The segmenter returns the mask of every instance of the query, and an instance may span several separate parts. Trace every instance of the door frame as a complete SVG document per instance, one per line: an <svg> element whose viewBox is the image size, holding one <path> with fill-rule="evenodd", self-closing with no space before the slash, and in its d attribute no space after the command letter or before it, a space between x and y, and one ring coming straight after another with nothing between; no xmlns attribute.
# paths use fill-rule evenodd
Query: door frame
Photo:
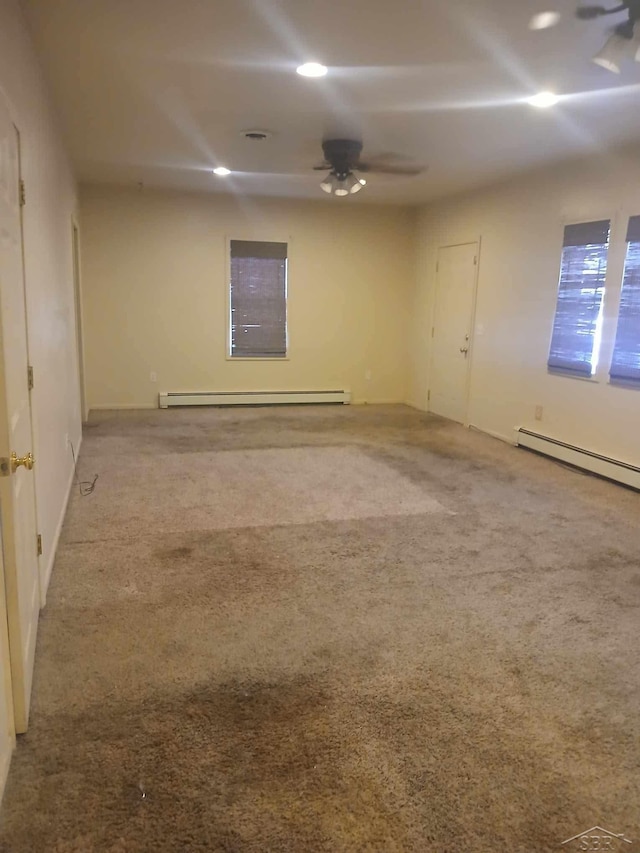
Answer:
<svg viewBox="0 0 640 853"><path fill-rule="evenodd" d="M80 230L76 215L71 216L71 235L72 261L74 292L74 308L76 343L76 347L78 358L78 377L81 418L82 423L86 423L88 419L86 388L84 339L84 326L82 292L81 263L80 236Z"/></svg>
<svg viewBox="0 0 640 853"><path fill-rule="evenodd" d="M470 397L471 373L475 339L475 327L479 273L481 258L481 249L482 239L480 235L471 239L441 245L436 248L436 262L433 293L430 315L430 324L431 334L428 340L433 341L435 330L436 304L438 293L438 280L440 252L445 249L475 244L477 246L475 270L471 300L469 323L470 334L465 383L464 417L463 426L469 427L470 423L469 419ZM431 387L433 372L433 343L429 348L427 402L427 411L431 411L430 404Z"/></svg>
<svg viewBox="0 0 640 853"><path fill-rule="evenodd" d="M8 774L12 753L16 743L16 733L14 713L14 704L8 620L8 614L5 583L4 546L2 536L2 521L0 513L0 678L2 682L2 688L0 692L0 697L3 692L5 697L8 728L9 753L5 755L0 754L0 801L1 801Z"/></svg>
<svg viewBox="0 0 640 853"><path fill-rule="evenodd" d="M20 230L22 265L22 284L24 296L25 326L27 357L29 367L33 367L30 350L29 319L27 292L26 259L24 215L24 206L20 205ZM38 439L36 421L34 414L34 400L31 386L28 390L31 434L31 446L35 453L38 446ZM18 164L19 180L23 181L21 133L19 128L11 111L11 104L7 101L9 109L16 132L18 143ZM38 552L37 560L40 603L40 609L44 608L46 601L46 590L42 575L42 561L41 556ZM38 511L37 473L36 472L34 487L34 507L36 531L40 530ZM0 326L3 319L0 315ZM1 369L4 370L4 362Z"/></svg>

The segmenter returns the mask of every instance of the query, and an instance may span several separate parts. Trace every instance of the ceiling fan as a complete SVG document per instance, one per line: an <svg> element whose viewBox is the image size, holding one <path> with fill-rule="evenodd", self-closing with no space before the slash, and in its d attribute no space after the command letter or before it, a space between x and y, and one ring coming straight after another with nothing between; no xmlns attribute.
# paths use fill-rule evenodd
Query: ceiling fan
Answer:
<svg viewBox="0 0 640 853"><path fill-rule="evenodd" d="M425 170L423 166L395 163L390 156L381 156L363 161L360 157L363 145L360 140L337 138L339 139L327 139L322 142L324 161L313 169L321 171L331 170L320 186L326 192L340 197L359 192L366 183L365 178L357 177L355 173L372 173L416 176Z"/></svg>
<svg viewBox="0 0 640 853"><path fill-rule="evenodd" d="M635 37L634 30L635 26L640 20L640 0L625 0L613 8L607 8L600 6L579 6L576 11L576 17L583 20L588 20L607 15L627 12L627 19L615 27L611 35L600 52L593 57L593 62L615 73L620 73L622 60L632 57L640 63L640 44Z"/></svg>
<svg viewBox="0 0 640 853"><path fill-rule="evenodd" d="M585 5L577 7L575 14L578 19L585 20L590 20L604 16L626 12L627 19L616 26L601 51L593 57L593 62L615 73L620 73L622 61L632 57L640 63L640 41L635 37L634 30L636 23L640 22L640 0L623 0L612 8L596 5ZM545 29L558 23L560 19L560 14L556 12L541 12L533 17L529 24L530 29Z"/></svg>

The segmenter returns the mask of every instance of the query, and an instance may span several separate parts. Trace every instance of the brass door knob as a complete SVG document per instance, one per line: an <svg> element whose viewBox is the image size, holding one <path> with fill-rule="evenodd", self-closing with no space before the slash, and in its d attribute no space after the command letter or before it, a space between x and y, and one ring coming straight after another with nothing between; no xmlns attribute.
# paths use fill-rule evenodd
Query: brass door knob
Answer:
<svg viewBox="0 0 640 853"><path fill-rule="evenodd" d="M11 463L12 472L16 471L18 467L23 466L28 470L30 470L34 467L35 460L31 452L22 457L18 457L15 452L12 452L10 459Z"/></svg>

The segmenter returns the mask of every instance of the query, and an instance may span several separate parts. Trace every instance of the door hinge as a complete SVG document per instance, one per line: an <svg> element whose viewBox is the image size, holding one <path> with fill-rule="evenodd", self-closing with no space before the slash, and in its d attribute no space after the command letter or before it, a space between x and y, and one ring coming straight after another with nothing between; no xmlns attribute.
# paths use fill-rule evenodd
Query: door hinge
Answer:
<svg viewBox="0 0 640 853"><path fill-rule="evenodd" d="M23 179L19 179L19 202L21 208L26 204L26 194L25 183Z"/></svg>
<svg viewBox="0 0 640 853"><path fill-rule="evenodd" d="M28 390L32 390L34 386L34 370L32 366L28 365L27 371L28 377Z"/></svg>
<svg viewBox="0 0 640 853"><path fill-rule="evenodd" d="M477 265L477 256L474 256L474 265Z"/></svg>
<svg viewBox="0 0 640 853"><path fill-rule="evenodd" d="M428 390L427 395L427 399L428 403L430 400L431 392L432 391Z"/></svg>
<svg viewBox="0 0 640 853"><path fill-rule="evenodd" d="M435 333L435 327L432 327L431 333L431 337L433 338Z"/></svg>
<svg viewBox="0 0 640 853"><path fill-rule="evenodd" d="M43 552L42 538L42 534L37 534L37 556L41 556Z"/></svg>

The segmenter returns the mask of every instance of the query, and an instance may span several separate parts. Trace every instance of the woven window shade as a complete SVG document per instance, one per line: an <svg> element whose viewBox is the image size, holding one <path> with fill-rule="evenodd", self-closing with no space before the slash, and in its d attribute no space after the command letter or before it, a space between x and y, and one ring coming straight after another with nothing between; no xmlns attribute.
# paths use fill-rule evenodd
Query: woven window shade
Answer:
<svg viewBox="0 0 640 853"><path fill-rule="evenodd" d="M284 358L287 351L286 312L287 244L267 242L232 240L231 245L231 355L237 357L260 358Z"/></svg>
<svg viewBox="0 0 640 853"><path fill-rule="evenodd" d="M615 344L610 372L611 380L640 383L640 216L630 217L627 235L627 250L622 287Z"/></svg>
<svg viewBox="0 0 640 853"><path fill-rule="evenodd" d="M605 285L610 221L606 220L569 226L565 228L559 287L548 368L590 377L593 371L597 325L600 316Z"/></svg>
<svg viewBox="0 0 640 853"><path fill-rule="evenodd" d="M610 220L602 220L600 221L589 222L566 226L564 232L563 246L582 246L603 244L607 244L609 239L610 224Z"/></svg>

